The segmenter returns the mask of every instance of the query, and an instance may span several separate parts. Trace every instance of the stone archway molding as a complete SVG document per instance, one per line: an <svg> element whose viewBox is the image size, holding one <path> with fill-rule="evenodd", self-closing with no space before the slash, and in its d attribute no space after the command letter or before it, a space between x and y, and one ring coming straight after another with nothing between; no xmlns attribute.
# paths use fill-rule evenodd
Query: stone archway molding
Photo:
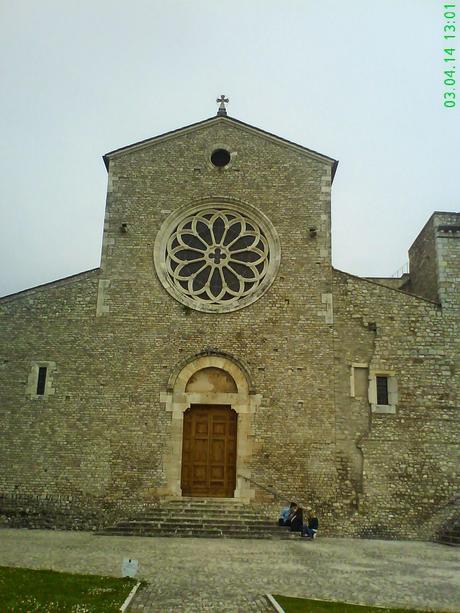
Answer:
<svg viewBox="0 0 460 613"><path fill-rule="evenodd" d="M157 491L162 498L176 498L181 496L181 473L183 430L183 414L192 404L229 405L238 415L236 473L247 478L237 477L234 498L247 502L255 496L248 480L251 476L250 465L255 446L252 416L261 405L262 396L256 393L248 368L232 355L217 351L206 350L179 363L170 375L166 391L159 396L166 412L171 414L169 441L163 457L163 467L165 479L165 485ZM194 374L206 368L215 368L223 370L231 376L236 383L237 393L193 392L185 392L187 383Z"/></svg>
<svg viewBox="0 0 460 613"><path fill-rule="evenodd" d="M250 394L255 393L255 387L250 374L249 370L243 362L230 354L211 349L205 349L205 350L183 360L174 368L169 378L166 391L170 392L182 386L184 392L187 381L190 377L184 381L190 371L190 376L206 366L197 367L198 361L202 358L212 358L212 367L221 368L233 376L231 372L234 372L238 378L238 373L242 373L246 380L246 386ZM239 389L238 381L233 377Z"/></svg>

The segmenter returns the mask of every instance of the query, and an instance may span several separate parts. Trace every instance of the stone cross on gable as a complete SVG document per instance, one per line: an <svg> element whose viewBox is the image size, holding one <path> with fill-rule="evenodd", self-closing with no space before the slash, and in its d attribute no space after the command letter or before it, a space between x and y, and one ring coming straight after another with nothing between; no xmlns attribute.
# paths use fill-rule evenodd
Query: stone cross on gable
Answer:
<svg viewBox="0 0 460 613"><path fill-rule="evenodd" d="M229 99L224 96L226 95L221 95L216 101L219 105L220 103L217 113L218 116L227 116L227 111L225 105L225 104L229 102Z"/></svg>

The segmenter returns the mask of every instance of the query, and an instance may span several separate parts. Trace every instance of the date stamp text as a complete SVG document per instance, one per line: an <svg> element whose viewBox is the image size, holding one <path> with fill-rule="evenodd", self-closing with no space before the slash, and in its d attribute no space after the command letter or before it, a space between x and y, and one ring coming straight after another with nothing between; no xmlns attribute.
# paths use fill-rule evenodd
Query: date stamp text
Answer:
<svg viewBox="0 0 460 613"><path fill-rule="evenodd" d="M456 4L453 2L449 4L442 4L443 16L442 27L443 25L443 70L443 83L444 87L443 96L443 103L445 108L452 108L456 106L456 14Z"/></svg>

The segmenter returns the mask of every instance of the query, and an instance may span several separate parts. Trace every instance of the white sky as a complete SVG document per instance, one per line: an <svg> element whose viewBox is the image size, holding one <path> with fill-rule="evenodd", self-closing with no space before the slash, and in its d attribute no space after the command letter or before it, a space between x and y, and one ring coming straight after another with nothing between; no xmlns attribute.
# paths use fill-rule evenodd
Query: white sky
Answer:
<svg viewBox="0 0 460 613"><path fill-rule="evenodd" d="M443 107L443 1L431 0L130 0L0 0L0 221L0 296L99 266L107 175L101 156L108 151L208 118L217 112L216 97L224 92L230 99L229 115L339 160L339 165L333 189L333 262L336 267L358 275L389 276L407 261L407 250L433 210L459 210L460 106L450 110Z"/></svg>

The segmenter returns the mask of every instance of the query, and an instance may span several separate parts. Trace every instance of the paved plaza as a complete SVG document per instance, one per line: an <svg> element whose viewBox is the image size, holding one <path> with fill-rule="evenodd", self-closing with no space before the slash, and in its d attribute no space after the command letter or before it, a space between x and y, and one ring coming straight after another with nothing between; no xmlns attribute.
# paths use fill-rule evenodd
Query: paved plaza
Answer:
<svg viewBox="0 0 460 613"><path fill-rule="evenodd" d="M261 540L154 538L131 537L103 537L84 532L1 529L0 534L0 565L33 568L43 568L68 572L120 576L122 559L126 557L137 559L140 565L139 577L148 582L148 586L138 593L129 609L130 613L223 611L244 612L258 611L257 602L264 593L279 593L292 596L339 600L363 604L374 604L460 612L460 550L433 543L319 538L315 542L294 540L281 541Z"/></svg>

